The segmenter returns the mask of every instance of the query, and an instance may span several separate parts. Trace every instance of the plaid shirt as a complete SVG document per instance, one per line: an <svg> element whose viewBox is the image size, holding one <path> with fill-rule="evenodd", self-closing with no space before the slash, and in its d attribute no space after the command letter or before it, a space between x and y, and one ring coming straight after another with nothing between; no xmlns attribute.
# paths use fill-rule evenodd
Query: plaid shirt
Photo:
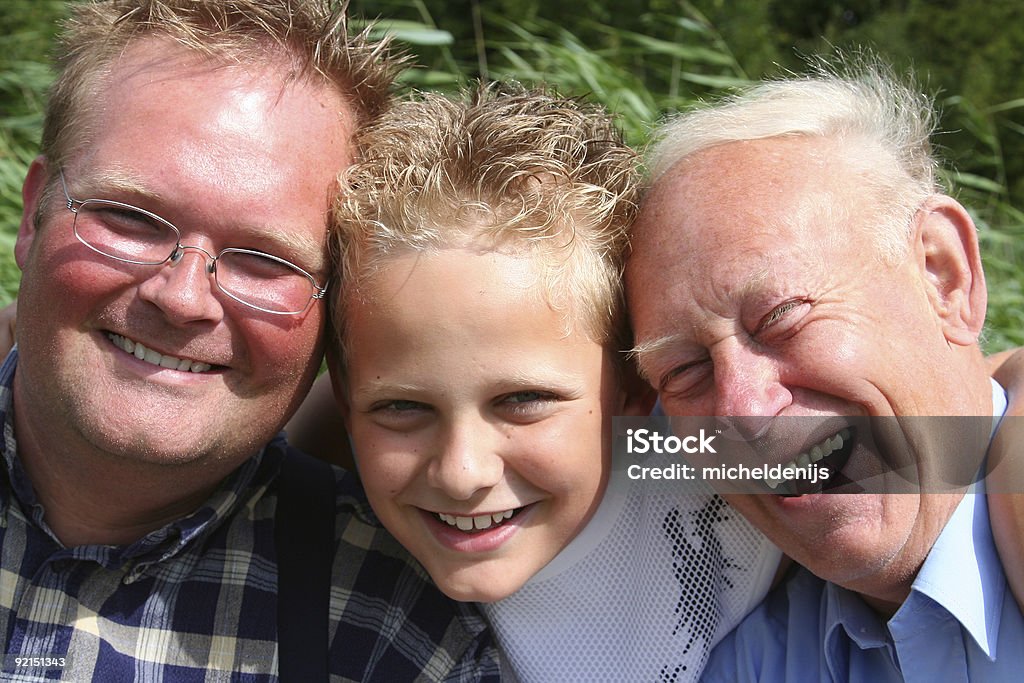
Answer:
<svg viewBox="0 0 1024 683"><path fill-rule="evenodd" d="M3 680L190 681L268 682L277 680L277 573L274 542L275 478L287 446L280 437L234 472L199 510L126 546L62 546L44 521L44 512L17 456L11 403L17 351L13 350L0 369L0 420L6 477L0 475L0 622L4 638ZM497 655L484 622L470 607L444 598L410 555L377 523L355 478L336 468L337 514L329 625L332 681L498 681ZM30 657L58 660L33 667Z"/></svg>

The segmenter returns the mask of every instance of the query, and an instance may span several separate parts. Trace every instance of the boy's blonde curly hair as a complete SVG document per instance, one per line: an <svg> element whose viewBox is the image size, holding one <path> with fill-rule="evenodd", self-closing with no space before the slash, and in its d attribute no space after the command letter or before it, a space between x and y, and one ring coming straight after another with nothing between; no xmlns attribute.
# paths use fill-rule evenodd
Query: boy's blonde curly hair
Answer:
<svg viewBox="0 0 1024 683"><path fill-rule="evenodd" d="M542 259L544 266L543 296L551 307L565 314L566 330L578 329L597 341L621 349L628 346L621 287L621 272L627 246L627 231L637 211L640 177L637 156L623 141L610 116L601 107L512 84L482 86L455 99L426 92L394 105L378 124L359 136L362 161L343 175L341 195L333 214L330 244L337 267L332 319L344 351L346 300L367 295L365 286L392 256L461 246L521 254Z"/></svg>

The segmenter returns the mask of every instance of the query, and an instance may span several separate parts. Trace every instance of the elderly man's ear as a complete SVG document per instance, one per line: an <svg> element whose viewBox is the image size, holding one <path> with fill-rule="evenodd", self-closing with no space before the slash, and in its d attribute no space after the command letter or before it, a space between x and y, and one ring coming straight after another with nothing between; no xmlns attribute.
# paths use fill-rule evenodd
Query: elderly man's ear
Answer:
<svg viewBox="0 0 1024 683"><path fill-rule="evenodd" d="M967 346L976 344L984 323L987 303L987 295L976 230L973 221L963 206L950 197L936 194L927 200L918 212L916 220L915 245L918 263L925 277L931 302L942 323L946 339L953 344Z"/></svg>

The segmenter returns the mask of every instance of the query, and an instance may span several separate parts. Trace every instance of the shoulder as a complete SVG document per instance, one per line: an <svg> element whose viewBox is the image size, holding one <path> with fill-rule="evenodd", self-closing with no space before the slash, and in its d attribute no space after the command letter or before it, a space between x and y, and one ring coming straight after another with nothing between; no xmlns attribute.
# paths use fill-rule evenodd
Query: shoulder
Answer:
<svg viewBox="0 0 1024 683"><path fill-rule="evenodd" d="M788 639L792 632L808 633L793 621L818 622L819 606L826 583L800 567L782 584L777 587L729 634L713 649L701 681L711 682L766 681L783 680L786 671ZM801 643L801 648L811 650L817 646L813 642Z"/></svg>
<svg viewBox="0 0 1024 683"><path fill-rule="evenodd" d="M335 467L337 509L330 609L332 614L331 657L350 669L344 674L358 680L499 681L499 657L489 628L474 604L454 601L439 590L419 563L382 525L372 511L357 476ZM356 662L350 649L357 642L376 654L372 661Z"/></svg>
<svg viewBox="0 0 1024 683"><path fill-rule="evenodd" d="M356 475L286 447L287 455L277 482L278 495L292 496L292 507L303 506L299 519L317 509L334 515L333 537L324 539L334 544L327 554L331 562L328 613L329 617L330 665L332 675L347 680L376 681L407 680L442 681L498 681L498 657L485 623L472 605L454 602L442 594L416 560L387 532L373 513Z"/></svg>

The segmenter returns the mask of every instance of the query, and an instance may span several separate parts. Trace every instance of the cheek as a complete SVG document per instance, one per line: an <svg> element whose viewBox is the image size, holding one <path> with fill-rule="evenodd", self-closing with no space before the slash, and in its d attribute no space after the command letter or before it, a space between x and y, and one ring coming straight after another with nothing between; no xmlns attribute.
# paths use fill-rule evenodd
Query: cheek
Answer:
<svg viewBox="0 0 1024 683"><path fill-rule="evenodd" d="M357 417L352 418L352 433L355 450L355 457L361 481L371 501L390 498L399 494L416 479L420 466L420 448L418 442L412 439L387 432L383 433L372 425L366 425Z"/></svg>
<svg viewBox="0 0 1024 683"><path fill-rule="evenodd" d="M19 330L23 324L28 332L35 325L44 326L43 331L52 333L61 328L76 328L93 319L120 297L133 291L137 278L90 258L78 259L66 258L48 258L50 252L40 251L24 271L19 294Z"/></svg>
<svg viewBox="0 0 1024 683"><path fill-rule="evenodd" d="M235 332L238 340L246 346L247 352L253 359L254 366L271 378L289 378L315 372L320 363L324 323L321 311L312 309L303 316L264 316L258 312L254 316L242 305L222 296L221 302L225 312L222 322Z"/></svg>
<svg viewBox="0 0 1024 683"><path fill-rule="evenodd" d="M76 240L70 242L47 239L36 251L31 267L37 279L42 278L72 294L96 294L134 285L148 274L156 272L156 267L146 268L120 263L95 253ZM51 237L54 233L48 232L45 237Z"/></svg>
<svg viewBox="0 0 1024 683"><path fill-rule="evenodd" d="M781 372L782 383L793 390L808 390L831 398L823 409L837 409L844 413L849 413L851 403L866 407L877 399L871 387L880 371L890 371L899 364L882 360L888 341L884 338L868 338L864 333L864 328L841 323L822 323L798 336L798 340L787 346ZM834 399L839 399L845 406L837 405Z"/></svg>
<svg viewBox="0 0 1024 683"><path fill-rule="evenodd" d="M564 495L567 500L589 502L604 480L610 465L611 443L605 432L605 426L610 424L610 420L605 420L596 407L591 413L519 439L516 448L517 458L506 457L507 464L515 463L514 467L519 475L529 480L537 486L554 494Z"/></svg>

